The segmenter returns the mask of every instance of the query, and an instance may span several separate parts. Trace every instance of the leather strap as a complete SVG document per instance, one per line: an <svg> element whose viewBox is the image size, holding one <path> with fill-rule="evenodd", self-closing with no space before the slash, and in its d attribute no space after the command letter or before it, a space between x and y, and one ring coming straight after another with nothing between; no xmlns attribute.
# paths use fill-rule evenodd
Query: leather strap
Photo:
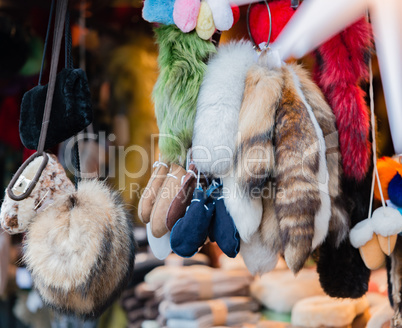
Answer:
<svg viewBox="0 0 402 328"><path fill-rule="evenodd" d="M56 7L55 25L54 30L51 63L48 87L41 130L37 152L24 162L13 177L10 182L7 188L7 193L10 198L16 201L21 201L29 196L38 182L40 177L48 162L48 155L44 153L44 149L51 111L54 92L59 59L67 8L68 0L58 0ZM26 167L36 158L41 156L43 157L41 164L32 181L30 181L29 185L22 194L15 195L13 191L14 186ZM50 17L48 29L50 28L51 19ZM51 15L53 10L51 7Z"/></svg>
<svg viewBox="0 0 402 328"><path fill-rule="evenodd" d="M45 144L52 106L54 92L55 86L61 46L62 39L67 9L68 0L57 0L55 24L51 62L49 79L48 88L47 92L41 131L38 146L37 152L41 155L43 153Z"/></svg>

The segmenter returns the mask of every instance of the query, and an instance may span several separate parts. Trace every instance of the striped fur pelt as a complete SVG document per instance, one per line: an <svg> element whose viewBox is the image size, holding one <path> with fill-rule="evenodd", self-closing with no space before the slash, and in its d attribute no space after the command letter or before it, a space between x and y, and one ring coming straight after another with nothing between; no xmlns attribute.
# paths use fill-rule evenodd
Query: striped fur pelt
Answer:
<svg viewBox="0 0 402 328"><path fill-rule="evenodd" d="M256 192L264 186L267 179L273 175L274 171L274 155L273 140L276 110L280 101L282 89L282 74L280 69L270 69L259 64L254 64L247 73L244 95L239 116L239 126L238 128L240 139L237 143L234 155L234 169L238 185L249 193Z"/></svg>
<svg viewBox="0 0 402 328"><path fill-rule="evenodd" d="M284 86L280 103L276 115L275 140L276 181L279 192L275 199L275 208L281 234L285 259L290 269L296 273L302 268L313 248L312 244L315 232L315 217L320 210L322 203L318 182L318 177L320 166L320 155L318 150L320 143L313 123L311 119L307 108L297 92L293 73L286 65L282 69L284 82Z"/></svg>
<svg viewBox="0 0 402 328"><path fill-rule="evenodd" d="M93 318L98 316L115 300L131 278L133 272L135 255L134 251L135 245L132 223L126 212L117 192L113 191L104 183L97 180L84 180L79 183L77 191L69 192L56 198L53 204L39 214L31 224L24 243L24 260L32 276L33 282L44 302L58 312L76 315L85 318Z"/></svg>
<svg viewBox="0 0 402 328"><path fill-rule="evenodd" d="M336 127L336 121L335 116L328 104L327 104L321 91L315 83L311 79L307 71L295 65L293 68L300 80L302 90L321 128L325 138L326 150L326 158L329 176L327 177L328 181L329 193L331 200L331 217L329 225L329 230L330 238L334 243L337 248L348 235L350 223L350 219L345 207L344 198L342 194L341 184L342 168L342 160L339 145L338 133Z"/></svg>

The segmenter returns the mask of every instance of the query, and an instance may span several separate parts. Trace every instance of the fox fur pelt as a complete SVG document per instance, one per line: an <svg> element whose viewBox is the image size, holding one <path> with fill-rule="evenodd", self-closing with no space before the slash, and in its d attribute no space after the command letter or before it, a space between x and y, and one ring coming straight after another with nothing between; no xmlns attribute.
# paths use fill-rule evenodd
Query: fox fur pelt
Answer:
<svg viewBox="0 0 402 328"><path fill-rule="evenodd" d="M97 180L84 180L79 183L78 190L58 197L51 206L39 214L31 224L24 242L24 260L32 276L33 282L44 302L59 312L76 315L85 318L93 318L98 316L115 300L131 278L134 267L134 249L135 245L132 223L126 212L117 192L111 191L104 183Z"/></svg>
<svg viewBox="0 0 402 328"><path fill-rule="evenodd" d="M282 66L284 85L281 100L276 113L275 144L276 180L278 191L281 191L281 196L277 195L275 199L275 205L276 215L279 222L285 260L290 269L296 273L301 269L312 250L312 243L315 232L315 218L322 205L318 183L318 175L320 167L320 155L317 149L320 145L313 122L305 105L297 92L292 71L286 66Z"/></svg>
<svg viewBox="0 0 402 328"><path fill-rule="evenodd" d="M263 197L263 213L261 223L258 230L253 235L248 243L241 240L240 253L248 269L253 275L258 274L263 274L274 269L278 261L281 250L281 239L279 233L279 226L276 218L273 197Z"/></svg>
<svg viewBox="0 0 402 328"><path fill-rule="evenodd" d="M329 195L331 200L331 218L329 224L329 232L332 236L332 240L335 242L335 246L339 246L342 241L347 237L350 224L350 218L346 211L341 188L342 167L341 160L341 156L339 148L338 134L336 128L336 124L335 117L331 109L324 99L323 94L316 84L312 82L306 70L301 69L301 67L296 65L292 67L300 79L301 84L301 88L325 137L326 151L326 159L329 176L324 178L328 180Z"/></svg>
<svg viewBox="0 0 402 328"><path fill-rule="evenodd" d="M192 154L193 160L200 172L209 173L219 177L228 172L232 162L238 125L239 112L243 97L246 74L251 65L255 62L255 52L250 41L239 41L220 46L216 55L212 57L208 63L207 69L199 92L192 144Z"/></svg>
<svg viewBox="0 0 402 328"><path fill-rule="evenodd" d="M160 73L153 91L153 98L155 105L155 111L160 134L159 143L160 152L164 161L178 163L180 157L185 158L187 149L191 146L198 93L207 67L206 63L210 55L216 52L215 47L211 42L200 39L195 32L183 33L174 25L157 27L155 31L159 48L159 55L158 60Z"/></svg>
<svg viewBox="0 0 402 328"><path fill-rule="evenodd" d="M273 175L275 166L273 141L275 124L275 114L281 97L282 89L282 73L280 69L270 69L259 64L254 64L247 73L243 100L240 111L239 118L239 139L236 145L234 156L234 170L237 182L241 188L250 192L255 191L264 186L268 178Z"/></svg>
<svg viewBox="0 0 402 328"><path fill-rule="evenodd" d="M252 197L239 187L233 172L229 174L222 178L223 189L222 190L225 206L228 212L232 217L241 239L245 242L249 242L253 234L257 231L260 224L263 212L262 197ZM241 245L240 249L242 249Z"/></svg>
<svg viewBox="0 0 402 328"><path fill-rule="evenodd" d="M314 220L314 236L312 242L312 250L316 249L325 239L327 235L331 216L331 203L329 194L328 179L329 175L326 160L326 147L323 133L314 114L310 104L311 99L307 99L301 88L301 80L296 71L302 74L303 70L301 66L293 65L289 65L288 68L293 77L294 86L297 93L307 110L314 127L318 141L317 145L308 151L310 154L304 154L307 155L311 155L315 148L319 155L319 166L317 175L317 179L320 195L321 205L319 210L316 214ZM305 83L308 79L305 75ZM318 98L322 93L318 93Z"/></svg>
<svg viewBox="0 0 402 328"><path fill-rule="evenodd" d="M363 180L368 171L371 153L369 138L369 119L367 107L364 99L365 93L358 84L368 78L368 71L367 54L371 45L371 35L370 24L363 18L319 47L317 52L319 67L316 71L315 78L323 91L335 115L339 136L344 173L346 177L359 181Z"/></svg>

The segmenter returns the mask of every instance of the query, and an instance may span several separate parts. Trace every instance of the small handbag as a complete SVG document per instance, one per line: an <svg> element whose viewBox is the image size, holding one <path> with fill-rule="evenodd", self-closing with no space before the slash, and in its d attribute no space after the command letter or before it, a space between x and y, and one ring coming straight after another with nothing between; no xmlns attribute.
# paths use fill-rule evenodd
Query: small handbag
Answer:
<svg viewBox="0 0 402 328"><path fill-rule="evenodd" d="M84 129L92 122L93 118L88 82L85 72L81 69L74 69L72 64L71 47L71 34L69 26L69 17L67 13L66 19L65 48L65 67L57 74L49 126L44 149L49 149L75 135ZM52 18L53 4L52 6L47 31L38 86L33 88L24 94L21 105L20 122L19 128L21 141L26 148L34 150L38 149L38 145L45 105L48 85L41 85L42 76L44 68L44 63Z"/></svg>

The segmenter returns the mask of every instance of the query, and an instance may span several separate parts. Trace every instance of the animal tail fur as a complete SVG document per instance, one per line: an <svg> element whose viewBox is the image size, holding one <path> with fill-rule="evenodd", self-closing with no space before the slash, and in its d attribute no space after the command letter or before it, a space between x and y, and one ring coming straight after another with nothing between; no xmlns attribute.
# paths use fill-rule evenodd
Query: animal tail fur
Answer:
<svg viewBox="0 0 402 328"><path fill-rule="evenodd" d="M315 83L310 78L307 71L296 65L293 68L297 74L301 82L302 89L307 101L311 107L325 138L326 150L326 159L328 170L328 186L331 203L331 218L329 224L329 232L331 240L335 242L337 248L340 244L348 235L350 223L350 219L345 207L341 187L342 166L341 161L341 156L339 146L338 133L336 127L336 119L329 105L327 104L321 91Z"/></svg>
<svg viewBox="0 0 402 328"><path fill-rule="evenodd" d="M239 116L239 127L240 139L236 146L234 157L234 170L236 174L236 179L241 187L250 192L262 188L269 177L273 175L274 169L274 157L273 140L275 125L275 114L280 100L282 88L282 74L280 69L271 69L255 64L250 69L247 74L244 95Z"/></svg>
<svg viewBox="0 0 402 328"><path fill-rule="evenodd" d="M315 217L321 206L320 192L317 181L320 160L318 150L312 148L319 146L319 141L313 124L311 120L307 109L298 95L293 80L292 74L287 66L282 66L284 86L280 103L276 115L275 141L276 179L278 191L275 200L275 209L280 229L285 259L290 269L296 273L302 268L312 249L312 243L314 236Z"/></svg>
<svg viewBox="0 0 402 328"><path fill-rule="evenodd" d="M367 108L364 100L365 92L358 86L362 79L368 79L368 67L366 62L365 55L371 45L371 36L370 25L363 18L322 45L317 52L321 66L316 77L318 83L325 95L334 112L339 133L340 148L345 176L361 182L369 169L371 151L369 137L369 120Z"/></svg>
<svg viewBox="0 0 402 328"><path fill-rule="evenodd" d="M155 31L159 48L159 55L158 60L160 72L153 91L153 98L155 105L155 111L160 134L159 146L163 159L168 162L178 162L179 157L185 158L185 152L191 145L198 93L207 66L206 62L211 54L216 53L215 46L210 42L204 41L198 37L195 31L188 33L183 33L174 25L160 26Z"/></svg>

